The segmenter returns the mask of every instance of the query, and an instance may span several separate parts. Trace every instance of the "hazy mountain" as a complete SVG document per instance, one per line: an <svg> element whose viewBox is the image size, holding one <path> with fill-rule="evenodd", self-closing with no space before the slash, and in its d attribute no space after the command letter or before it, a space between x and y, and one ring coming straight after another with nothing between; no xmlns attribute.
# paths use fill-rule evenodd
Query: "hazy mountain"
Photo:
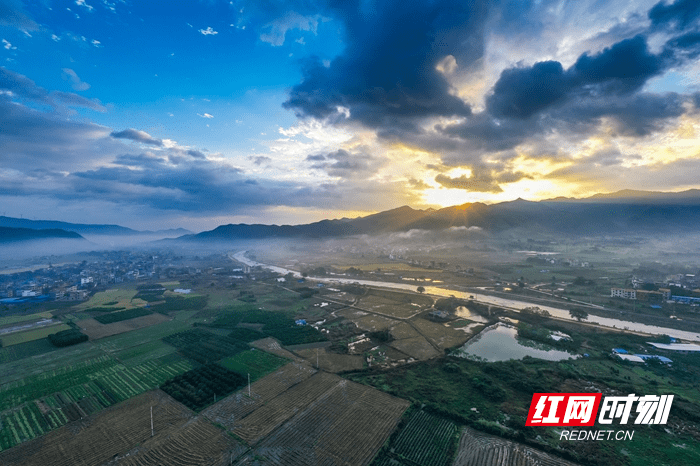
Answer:
<svg viewBox="0 0 700 466"><path fill-rule="evenodd" d="M22 241L42 239L75 239L86 240L80 234L73 232L60 229L36 229L22 228L0 227L0 243L6 243L18 241Z"/></svg>
<svg viewBox="0 0 700 466"><path fill-rule="evenodd" d="M151 235L176 236L186 235L191 233L190 231L182 228L154 231L139 231L118 225L102 224L77 224L58 221L21 219L3 216L0 216L0 227L19 228L24 228L37 230L58 229L82 234L95 235Z"/></svg>

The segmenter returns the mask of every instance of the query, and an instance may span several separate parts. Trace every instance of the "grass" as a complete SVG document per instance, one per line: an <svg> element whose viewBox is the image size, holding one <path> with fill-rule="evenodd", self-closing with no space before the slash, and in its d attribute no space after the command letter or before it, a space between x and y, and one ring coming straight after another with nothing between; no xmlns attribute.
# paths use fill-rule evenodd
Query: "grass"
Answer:
<svg viewBox="0 0 700 466"><path fill-rule="evenodd" d="M1 340L4 347L25 343L44 338L51 334L72 328L65 324L56 325L8 334L2 337Z"/></svg>
<svg viewBox="0 0 700 466"><path fill-rule="evenodd" d="M249 373L251 377L251 382L257 380L265 375L274 371L288 362L287 359L265 352L257 350L249 350L224 359L218 363L224 367L235 372L245 375Z"/></svg>

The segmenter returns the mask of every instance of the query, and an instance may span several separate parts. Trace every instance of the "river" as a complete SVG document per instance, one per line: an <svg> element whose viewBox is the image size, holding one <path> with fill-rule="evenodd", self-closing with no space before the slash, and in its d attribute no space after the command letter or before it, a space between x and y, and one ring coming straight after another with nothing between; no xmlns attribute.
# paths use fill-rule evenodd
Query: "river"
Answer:
<svg viewBox="0 0 700 466"><path fill-rule="evenodd" d="M586 323L596 323L601 326L627 330L654 335L669 335L678 339L700 342L700 334L686 331L644 324L623 320L597 316L589 314ZM312 277L315 281L327 283L338 283L349 284L354 283L374 287L416 291L417 285L409 284L336 277ZM475 300L481 303L510 308L517 311L534 306L532 303L482 294L478 294ZM290 273L299 278L301 274L297 271L275 266L260 263L247 258L243 255L248 251L241 251L228 257L251 267L260 266L284 275ZM426 294L445 297L453 296L458 298L467 299L476 293L468 293L435 286L424 286ZM568 310L550 306L536 305L540 309L545 310L555 317L573 321Z"/></svg>

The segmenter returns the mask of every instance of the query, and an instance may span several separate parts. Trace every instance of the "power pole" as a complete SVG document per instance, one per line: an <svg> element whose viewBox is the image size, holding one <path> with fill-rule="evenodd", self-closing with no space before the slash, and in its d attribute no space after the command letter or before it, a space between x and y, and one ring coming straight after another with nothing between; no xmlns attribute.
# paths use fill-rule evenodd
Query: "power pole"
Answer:
<svg viewBox="0 0 700 466"><path fill-rule="evenodd" d="M250 379L250 375L248 372L248 385L249 397L251 397L251 392Z"/></svg>
<svg viewBox="0 0 700 466"><path fill-rule="evenodd" d="M317 364L317 371L319 368L319 361L318 348L316 348Z"/></svg>
<svg viewBox="0 0 700 466"><path fill-rule="evenodd" d="M151 437L155 436L154 435L153 415L153 409L152 405L150 409L151 419Z"/></svg>

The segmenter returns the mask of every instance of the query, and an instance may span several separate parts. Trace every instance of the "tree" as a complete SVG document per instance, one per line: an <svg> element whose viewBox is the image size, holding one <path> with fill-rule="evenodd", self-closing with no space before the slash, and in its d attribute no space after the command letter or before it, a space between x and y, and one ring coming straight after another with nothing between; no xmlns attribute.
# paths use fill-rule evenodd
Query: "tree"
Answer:
<svg viewBox="0 0 700 466"><path fill-rule="evenodd" d="M423 286L419 286L418 285L417 290L419 293L423 293L425 292L425 288Z"/></svg>
<svg viewBox="0 0 700 466"><path fill-rule="evenodd" d="M578 308L574 308L569 311L570 316L573 318L577 319L579 322L588 318L588 314L583 310Z"/></svg>

